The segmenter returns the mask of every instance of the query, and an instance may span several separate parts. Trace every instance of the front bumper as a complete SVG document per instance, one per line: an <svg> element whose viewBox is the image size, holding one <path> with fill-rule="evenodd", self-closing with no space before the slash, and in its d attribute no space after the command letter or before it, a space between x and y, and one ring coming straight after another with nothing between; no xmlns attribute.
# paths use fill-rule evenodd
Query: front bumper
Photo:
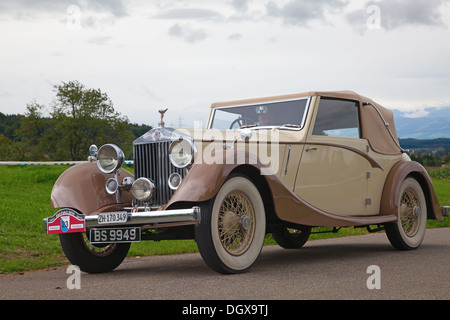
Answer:
<svg viewBox="0 0 450 320"><path fill-rule="evenodd" d="M104 219L99 219L101 214L86 216L70 208L62 209L50 217L43 219L44 229L47 234L52 234L72 232L84 232L87 228L108 227L114 226L118 227L125 226L147 226L151 228L171 227L189 225L196 225L200 223L201 217L200 208L195 206L187 209L179 209L155 211L142 211L126 210L132 208L124 208L124 210L119 212L105 212L105 214L115 214L126 215L126 221L122 221L117 223L113 222L104 223Z"/></svg>
<svg viewBox="0 0 450 320"><path fill-rule="evenodd" d="M201 219L200 214L200 207L193 207L189 209L179 209L159 211L152 211L134 212L120 211L127 214L127 221L119 225L151 225L170 224L174 226L193 224L199 224ZM99 223L99 215L85 216L86 227L99 227L117 225L116 223Z"/></svg>

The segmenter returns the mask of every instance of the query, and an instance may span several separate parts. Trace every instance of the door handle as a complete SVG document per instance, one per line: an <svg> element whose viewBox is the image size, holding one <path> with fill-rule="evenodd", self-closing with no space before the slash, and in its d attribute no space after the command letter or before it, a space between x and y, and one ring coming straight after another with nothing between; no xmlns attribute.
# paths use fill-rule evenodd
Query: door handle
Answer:
<svg viewBox="0 0 450 320"><path fill-rule="evenodd" d="M311 151L315 151L319 149L318 147L306 147L305 150L306 152Z"/></svg>

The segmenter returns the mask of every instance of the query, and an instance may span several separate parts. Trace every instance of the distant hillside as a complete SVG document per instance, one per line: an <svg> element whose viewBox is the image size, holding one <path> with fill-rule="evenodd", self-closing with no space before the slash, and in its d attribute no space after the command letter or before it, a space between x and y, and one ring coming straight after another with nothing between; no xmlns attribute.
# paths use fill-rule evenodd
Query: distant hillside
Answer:
<svg viewBox="0 0 450 320"><path fill-rule="evenodd" d="M399 139L400 145L405 149L428 149L426 148L435 149L441 149L439 148L446 149L450 149L450 140L449 138L427 139L414 139L408 138L406 139Z"/></svg>
<svg viewBox="0 0 450 320"><path fill-rule="evenodd" d="M444 138L450 138L450 107L443 107L441 108L428 108L423 111L424 116L420 116L411 117L415 115L410 113L393 110L396 130L399 138L429 139Z"/></svg>

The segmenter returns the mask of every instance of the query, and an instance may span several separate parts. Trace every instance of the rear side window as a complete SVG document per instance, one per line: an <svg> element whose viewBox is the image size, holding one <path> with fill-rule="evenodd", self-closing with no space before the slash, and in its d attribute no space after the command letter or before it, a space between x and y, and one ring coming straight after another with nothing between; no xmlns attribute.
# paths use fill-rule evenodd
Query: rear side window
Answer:
<svg viewBox="0 0 450 320"><path fill-rule="evenodd" d="M360 138L359 114L358 103L356 101L326 98L321 97L313 131L313 135L353 138Z"/></svg>

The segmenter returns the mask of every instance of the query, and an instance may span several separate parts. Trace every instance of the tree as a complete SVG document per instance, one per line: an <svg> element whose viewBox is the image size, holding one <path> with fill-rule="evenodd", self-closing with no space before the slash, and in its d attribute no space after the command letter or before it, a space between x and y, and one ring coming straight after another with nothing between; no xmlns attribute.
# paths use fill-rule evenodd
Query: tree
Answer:
<svg viewBox="0 0 450 320"><path fill-rule="evenodd" d="M24 116L21 116L20 127L15 131L16 141L13 145L13 149L12 153L16 161L17 160L40 160L48 158L48 151L49 143L48 138L50 134L51 123L51 119L43 117L43 112L46 106L38 104L35 100L27 104L27 110Z"/></svg>
<svg viewBox="0 0 450 320"><path fill-rule="evenodd" d="M106 143L114 143L123 148L124 154L129 154L132 149L132 141L136 138L129 129L128 119L115 111L112 103L108 96L99 89L89 89L76 80L53 86L56 96L52 104L49 117L44 117L45 106L33 101L27 105L27 111L24 116L20 116L20 126L15 132L15 140L11 145L9 154L16 160L67 160L78 161L87 159L89 147L92 143L100 146ZM8 141L2 138L3 147L7 145Z"/></svg>
<svg viewBox="0 0 450 320"><path fill-rule="evenodd" d="M54 152L55 157L62 159L81 160L85 160L87 156L87 150L91 144L96 144L101 145L108 142L120 145L130 144L133 138L132 134L127 130L128 120L126 117L115 111L112 102L108 96L99 89L87 89L84 85L77 81L70 81L59 85L55 85L54 89L56 96L51 114L53 121L53 142L55 147Z"/></svg>

